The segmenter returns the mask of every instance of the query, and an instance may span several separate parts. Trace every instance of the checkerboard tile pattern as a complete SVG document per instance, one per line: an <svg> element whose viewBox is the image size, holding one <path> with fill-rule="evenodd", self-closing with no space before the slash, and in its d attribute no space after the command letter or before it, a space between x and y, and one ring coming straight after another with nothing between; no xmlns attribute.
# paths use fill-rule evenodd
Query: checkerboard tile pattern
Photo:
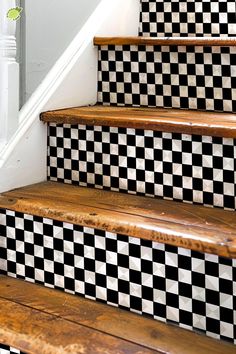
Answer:
<svg viewBox="0 0 236 354"><path fill-rule="evenodd" d="M141 0L140 29L140 35L143 36L224 36L236 36L236 4L235 0L179 0Z"/></svg>
<svg viewBox="0 0 236 354"><path fill-rule="evenodd" d="M177 200L236 210L236 140L204 136L164 133L145 130L109 127L75 125L77 126L50 124L48 130L48 178L53 181L92 187L153 197L157 196Z"/></svg>
<svg viewBox="0 0 236 354"><path fill-rule="evenodd" d="M19 350L12 347L6 345L0 344L0 354L25 354Z"/></svg>
<svg viewBox="0 0 236 354"><path fill-rule="evenodd" d="M99 51L98 76L98 103L122 106L128 105L137 107L142 106L206 110L209 111L229 112L236 111L236 47L211 47L155 46L138 46L134 45L116 46L100 46Z"/></svg>
<svg viewBox="0 0 236 354"><path fill-rule="evenodd" d="M236 311L236 260L232 260L179 248L98 230L55 221L10 211L0 210L0 249L1 253L0 268L6 274L42 284L49 287L63 290L72 294L79 294L91 299L97 300L141 314L150 316L158 320L176 323L187 329L201 331L212 337L228 340L236 344L236 325L235 321Z"/></svg>

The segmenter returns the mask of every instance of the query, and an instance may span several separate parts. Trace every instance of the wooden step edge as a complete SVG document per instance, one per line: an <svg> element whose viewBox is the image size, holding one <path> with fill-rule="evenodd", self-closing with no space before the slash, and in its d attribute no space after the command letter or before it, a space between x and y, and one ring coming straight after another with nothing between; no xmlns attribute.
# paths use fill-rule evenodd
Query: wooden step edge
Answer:
<svg viewBox="0 0 236 354"><path fill-rule="evenodd" d="M139 129L167 132L175 133L203 135L230 138L236 138L236 115L231 113L204 112L178 109L149 108L120 107L95 105L96 106L78 107L59 110L44 112L40 114L40 120L46 123L65 124L77 125L77 124L93 126L104 126Z"/></svg>
<svg viewBox="0 0 236 354"><path fill-rule="evenodd" d="M202 252L230 258L236 258L236 231L230 219L234 212L227 212L221 211L221 215L229 215L228 221L225 222L227 227L212 227L205 227L204 223L196 225L190 221L189 225L177 218L170 221L161 217L159 211L155 217L155 208L159 209L161 208L152 204L159 202L151 198L151 218L146 215L147 211L143 214L140 212L133 212L129 209L128 214L125 210L110 208L106 208L98 203L98 205L81 202L80 189L85 190L86 188L80 187L68 186L58 183L47 183L34 186L30 186L33 190L35 187L37 191L31 194L18 191L14 191L3 194L0 198L0 208L51 219L110 232L143 239ZM50 196L45 198L45 191L53 185L54 195L60 194L59 188L64 190L65 195L76 197L77 202L70 202L63 197L57 198ZM188 218L188 214L194 215L195 206L192 206L192 211L184 211L185 218ZM141 204L147 202L147 198L143 197L137 197ZM106 191L99 196L101 200L111 193ZM128 205L128 199L132 200L133 195L125 195L127 202L123 205ZM204 213L206 213L205 208L202 208ZM228 227L229 221L232 225Z"/></svg>
<svg viewBox="0 0 236 354"><path fill-rule="evenodd" d="M233 344L209 338L204 335L189 331L173 325L167 324L142 316L138 315L94 301L85 299L81 297L67 294L62 292L12 278L0 276L0 298L19 304L23 305L30 309L41 311L49 315L83 326L144 347L157 352L173 354L206 354L210 353L215 354L233 354L236 348Z"/></svg>
<svg viewBox="0 0 236 354"><path fill-rule="evenodd" d="M126 354L127 352L133 354L139 353L152 354L157 353L162 354L157 350L152 350L143 346L116 337L80 324L75 321L68 320L61 316L49 313L46 308L47 304L43 304L41 309L23 304L21 302L14 301L13 297L6 299L0 293L0 343L12 346L26 353L35 354L60 354L91 353L95 354L104 353L109 353ZM24 285L21 290L24 291ZM55 295L51 294L52 298Z"/></svg>
<svg viewBox="0 0 236 354"><path fill-rule="evenodd" d="M135 45L168 46L207 46L209 47L214 46L227 47L236 46L236 37L150 37L130 36L125 37L94 37L94 45L98 46L117 45Z"/></svg>

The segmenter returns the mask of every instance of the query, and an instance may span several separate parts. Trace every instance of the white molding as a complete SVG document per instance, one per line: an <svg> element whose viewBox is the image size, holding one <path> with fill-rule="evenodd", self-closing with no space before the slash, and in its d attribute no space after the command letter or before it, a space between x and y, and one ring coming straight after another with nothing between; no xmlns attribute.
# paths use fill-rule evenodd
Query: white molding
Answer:
<svg viewBox="0 0 236 354"><path fill-rule="evenodd" d="M46 126L39 121L39 114L43 111L68 107L87 105L92 105L96 103L97 97L97 50L93 45L93 37L96 35L137 35L138 31L139 13L139 0L102 0L82 29L74 39L66 50L56 63L45 79L21 110L19 118L20 124L18 129L5 148L2 150L0 158L0 192L25 185L39 182L46 179L46 153L47 149L46 142Z"/></svg>
<svg viewBox="0 0 236 354"><path fill-rule="evenodd" d="M6 144L17 128L18 124L19 98L19 66L16 60L16 22L8 19L7 14L9 9L16 7L16 0L1 0L0 3L0 79L0 128L0 144Z"/></svg>

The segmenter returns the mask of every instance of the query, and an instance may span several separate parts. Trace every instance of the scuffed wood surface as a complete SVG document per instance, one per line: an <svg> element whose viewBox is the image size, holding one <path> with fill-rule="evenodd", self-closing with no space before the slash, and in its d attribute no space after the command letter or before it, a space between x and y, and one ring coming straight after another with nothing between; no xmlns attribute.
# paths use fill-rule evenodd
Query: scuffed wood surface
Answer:
<svg viewBox="0 0 236 354"><path fill-rule="evenodd" d="M236 37L155 37L128 36L124 37L94 37L94 45L102 46L103 45L148 45L155 46L153 45L164 46L173 46L171 45L180 46L220 46L220 47L224 46L228 47L232 46L236 46Z"/></svg>
<svg viewBox="0 0 236 354"><path fill-rule="evenodd" d="M131 236L182 247L198 251L215 254L227 257L236 258L236 212L210 208L154 198L149 198L93 189L52 182L44 182L4 193L0 197L0 208L7 209L57 220Z"/></svg>
<svg viewBox="0 0 236 354"><path fill-rule="evenodd" d="M27 353L38 354L75 354L79 353L84 354L136 354L161 353L156 350L152 350L129 342L87 327L65 319L59 316L52 315L47 313L46 304L44 304L45 308L38 310L34 308L22 305L11 300L3 299L1 293L0 302L0 341L1 343L13 346ZM21 290L24 291L24 285ZM52 298L55 295L51 294Z"/></svg>
<svg viewBox="0 0 236 354"><path fill-rule="evenodd" d="M71 108L45 112L40 115L42 121L60 124L77 124L121 127L143 129L148 129L158 131L215 136L236 138L236 115L229 113L205 112L190 110L155 108L112 107L96 105L91 107L83 107Z"/></svg>
<svg viewBox="0 0 236 354"><path fill-rule="evenodd" d="M93 301L84 299L80 297L66 294L61 292L11 278L0 276L0 305L3 299L16 305L17 311L20 303L25 306L26 310L32 312L36 311L37 315L42 312L44 316L50 316L50 321L48 325L50 333L53 329L50 328L56 318L58 323L63 320L77 328L78 326L85 326L85 330L96 330L99 335L106 334L115 337L116 340L128 341L138 346L143 346L143 350L136 353L146 353L150 352L172 354L231 354L235 353L235 346L209 338L205 336L190 332L172 325L167 325L163 323L140 316ZM104 353L130 353L129 346L121 348L121 351L117 352L115 346L111 352L109 345ZM39 335L37 338L42 341L43 337ZM90 340L97 340L94 335ZM41 322L36 326L40 328ZM98 353L95 351L89 353ZM18 340L14 343L18 344Z"/></svg>

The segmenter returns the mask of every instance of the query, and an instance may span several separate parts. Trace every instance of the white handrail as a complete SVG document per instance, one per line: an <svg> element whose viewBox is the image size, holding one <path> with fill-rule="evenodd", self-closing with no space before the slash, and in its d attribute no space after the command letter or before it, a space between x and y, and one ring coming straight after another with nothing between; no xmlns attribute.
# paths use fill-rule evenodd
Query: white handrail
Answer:
<svg viewBox="0 0 236 354"><path fill-rule="evenodd" d="M7 14L9 10L16 7L16 0L1 0L0 3L0 145L5 145L16 130L18 126L19 104L19 66L16 60L16 21L7 18Z"/></svg>

